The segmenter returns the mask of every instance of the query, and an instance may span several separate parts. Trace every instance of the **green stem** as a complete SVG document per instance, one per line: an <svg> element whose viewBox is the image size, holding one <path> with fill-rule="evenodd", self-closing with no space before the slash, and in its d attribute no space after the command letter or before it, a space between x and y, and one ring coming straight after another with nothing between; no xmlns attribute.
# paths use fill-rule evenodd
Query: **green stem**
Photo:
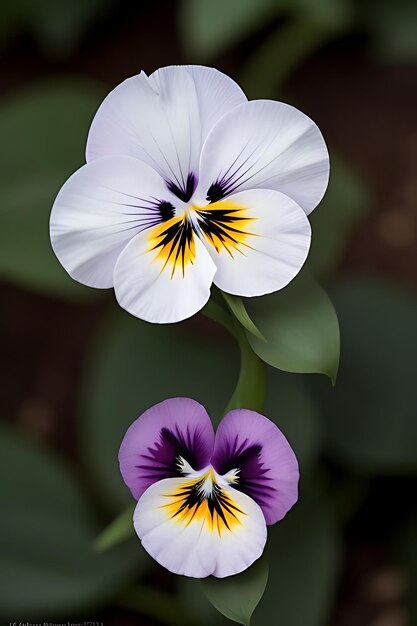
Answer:
<svg viewBox="0 0 417 626"><path fill-rule="evenodd" d="M132 520L136 504L131 504L118 515L97 537L93 544L93 549L99 552L105 551L134 536L135 534Z"/></svg>
<svg viewBox="0 0 417 626"><path fill-rule="evenodd" d="M231 409L242 408L252 409L260 412L263 410L265 391L265 382L264 363L253 351L246 337L245 331L236 318L211 299L202 312L211 319L224 326L232 335L236 340L239 346L241 363L239 376L237 384L228 404L225 413Z"/></svg>
<svg viewBox="0 0 417 626"><path fill-rule="evenodd" d="M252 409L261 412L263 412L265 392L265 369L263 361L254 353L247 339L244 331L238 322L234 323L235 328L234 335L239 344L241 361L238 381L234 391L226 409L226 412L232 409L241 408Z"/></svg>

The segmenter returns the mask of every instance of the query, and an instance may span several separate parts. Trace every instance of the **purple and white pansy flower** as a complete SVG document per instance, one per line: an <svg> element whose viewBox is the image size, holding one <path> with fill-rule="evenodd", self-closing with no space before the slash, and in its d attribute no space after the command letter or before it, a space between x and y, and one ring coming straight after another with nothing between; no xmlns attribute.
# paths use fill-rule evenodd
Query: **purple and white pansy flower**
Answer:
<svg viewBox="0 0 417 626"><path fill-rule="evenodd" d="M134 514L134 527L146 551L163 566L174 573L197 578L203 578L212 575L220 578L236 574L248 568L263 552L267 536L266 525L280 521L297 500L299 475L297 459L285 437L273 422L256 412L244 409L232 410L224 417L215 433L210 419L202 404L187 398L173 398L155 405L140 416L129 428L120 447L119 458L121 473L134 498L138 501Z"/></svg>
<svg viewBox="0 0 417 626"><path fill-rule="evenodd" d="M159 69L148 77L144 72L124 81L106 97L93 120L87 143L87 163L70 177L58 194L51 214L51 238L53 248L60 262L74 279L91 287L114 288L119 304L134 315L148 321L162 323L175 322L189 317L201 309L209 299L212 282L227 293L243 296L258 296L281 289L297 275L308 254L311 232L307 216L320 201L327 187L329 171L328 153L322 135L313 121L292 106L269 100L249 101L235 82L215 69L199 66L173 66Z"/></svg>

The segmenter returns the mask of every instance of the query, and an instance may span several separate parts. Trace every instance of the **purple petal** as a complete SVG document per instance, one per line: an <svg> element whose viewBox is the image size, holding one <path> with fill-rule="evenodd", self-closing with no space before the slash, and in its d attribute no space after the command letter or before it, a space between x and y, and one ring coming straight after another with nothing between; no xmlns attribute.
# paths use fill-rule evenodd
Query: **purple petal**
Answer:
<svg viewBox="0 0 417 626"><path fill-rule="evenodd" d="M216 433L212 464L216 471L223 475L234 469L239 469L238 480L233 487L245 493L257 502L264 514L267 524L272 524L282 519L297 500L299 472L297 459L285 437L273 422L256 412L244 409L230 411L222 420Z"/></svg>
<svg viewBox="0 0 417 626"><path fill-rule="evenodd" d="M149 486L155 482L167 478L182 475L178 460L180 456L196 471L209 465L214 445L214 433L211 421L204 407L194 400L186 398L172 398L157 404L146 411L129 427L122 442L119 453L120 468L124 481L137 500Z"/></svg>

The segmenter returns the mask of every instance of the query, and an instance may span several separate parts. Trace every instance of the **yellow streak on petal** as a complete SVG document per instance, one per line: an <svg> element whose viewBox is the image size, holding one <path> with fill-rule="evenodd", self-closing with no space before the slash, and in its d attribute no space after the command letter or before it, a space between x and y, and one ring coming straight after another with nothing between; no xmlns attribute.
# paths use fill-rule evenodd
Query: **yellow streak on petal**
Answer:
<svg viewBox="0 0 417 626"><path fill-rule="evenodd" d="M197 213L199 225L207 242L211 244L218 253L225 251L233 257L233 252L237 251L244 254L244 248L251 248L248 242L249 236L257 236L251 230L252 223L257 219L248 216L249 208L240 206L236 203L227 200L223 200L202 207L192 206Z"/></svg>
<svg viewBox="0 0 417 626"><path fill-rule="evenodd" d="M186 215L182 217L174 217L169 220L158 225L151 229L148 238L149 246L147 252L158 251L153 261L159 261L162 265L161 272L170 266L172 279L176 270L180 269L184 278L185 276L185 270L188 264L193 264L196 256L194 233L192 226Z"/></svg>
<svg viewBox="0 0 417 626"><path fill-rule="evenodd" d="M229 493L219 487L214 481L214 474L211 469L207 474L200 478L187 481L177 489L165 495L171 501L162 507L166 510L167 516L176 523L186 526L194 522L200 522L210 533L217 532L220 537L224 532L232 532L235 527L242 525L242 517L247 514L240 509ZM198 499L198 489L209 477L213 482L213 495L207 494Z"/></svg>

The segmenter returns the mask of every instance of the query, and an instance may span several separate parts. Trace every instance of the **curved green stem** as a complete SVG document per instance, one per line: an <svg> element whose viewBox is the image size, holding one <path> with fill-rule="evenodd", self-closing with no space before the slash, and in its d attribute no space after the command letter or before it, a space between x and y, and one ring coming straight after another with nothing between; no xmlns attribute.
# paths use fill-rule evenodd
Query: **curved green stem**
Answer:
<svg viewBox="0 0 417 626"><path fill-rule="evenodd" d="M227 406L226 412L232 409L241 408L252 409L261 412L263 411L265 392L265 367L263 362L253 351L247 339L243 329L236 321L234 335L239 344L241 361L238 382Z"/></svg>
<svg viewBox="0 0 417 626"><path fill-rule="evenodd" d="M264 402L265 390L265 381L264 364L260 358L254 353L246 337L245 331L236 318L211 299L202 312L211 319L224 326L233 336L236 340L239 346L241 363L239 376L237 384L228 404L225 412L238 408L244 408L262 411Z"/></svg>

